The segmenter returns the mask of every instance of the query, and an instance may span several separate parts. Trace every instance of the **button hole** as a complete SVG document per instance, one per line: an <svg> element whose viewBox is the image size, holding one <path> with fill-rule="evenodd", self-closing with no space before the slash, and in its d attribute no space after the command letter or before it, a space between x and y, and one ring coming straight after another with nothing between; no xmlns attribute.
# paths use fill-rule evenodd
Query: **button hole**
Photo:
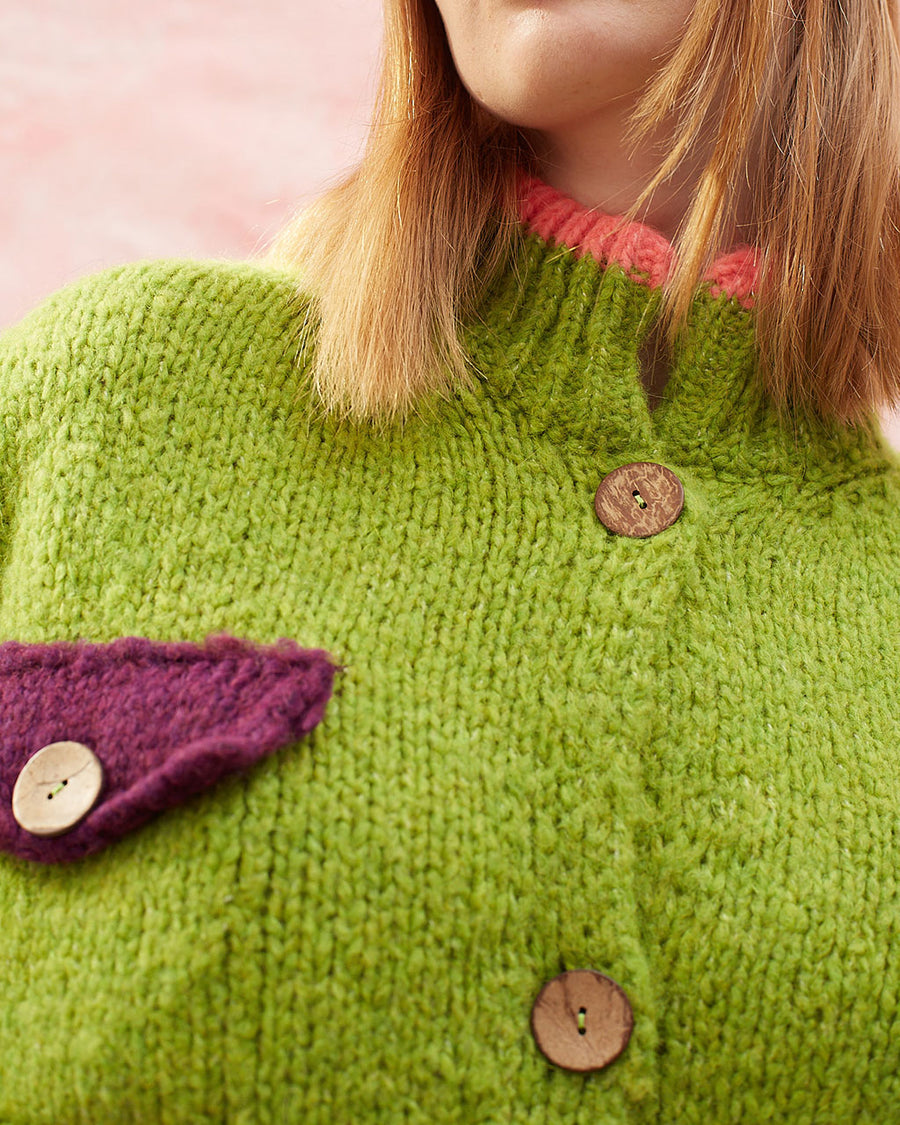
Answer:
<svg viewBox="0 0 900 1125"><path fill-rule="evenodd" d="M586 1008L582 1007L579 1011L578 1018L578 1027L580 1035L586 1035Z"/></svg>
<svg viewBox="0 0 900 1125"><path fill-rule="evenodd" d="M54 789L50 791L47 795L48 799L52 799L56 795L61 792L64 787L69 783L67 779L58 783Z"/></svg>
<svg viewBox="0 0 900 1125"><path fill-rule="evenodd" d="M646 509L647 505L641 496L638 490L634 490L633 494L638 504L642 509Z"/></svg>

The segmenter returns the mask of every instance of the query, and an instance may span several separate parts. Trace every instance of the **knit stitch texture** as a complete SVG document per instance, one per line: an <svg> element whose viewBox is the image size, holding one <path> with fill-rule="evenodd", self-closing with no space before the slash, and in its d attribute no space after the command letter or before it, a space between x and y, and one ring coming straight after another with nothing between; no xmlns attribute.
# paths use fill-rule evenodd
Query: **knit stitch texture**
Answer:
<svg viewBox="0 0 900 1125"><path fill-rule="evenodd" d="M225 633L262 646L286 637L342 666L323 720L309 733L71 865L0 855L0 1121L5 1125L388 1125L762 1125L887 1125L900 1111L898 828L900 821L900 464L876 424L781 426L756 377L750 248L727 255L698 289L661 404L652 412L639 377L640 352L659 307L659 232L640 227L611 252L606 217L533 185L521 249L465 329L478 384L389 433L321 419L294 361L301 303L288 276L252 264L153 262L108 271L63 290L0 340L0 639L37 645L134 637L179 644ZM635 1014L630 1045L612 1066L584 1075L552 1066L536 1047L528 1022L535 996L560 971L593 968L622 986ZM615 536L596 519L593 494L606 473L633 460L665 464L684 484L685 507L673 526L648 539ZM579 234L565 245L551 232L562 214Z"/></svg>

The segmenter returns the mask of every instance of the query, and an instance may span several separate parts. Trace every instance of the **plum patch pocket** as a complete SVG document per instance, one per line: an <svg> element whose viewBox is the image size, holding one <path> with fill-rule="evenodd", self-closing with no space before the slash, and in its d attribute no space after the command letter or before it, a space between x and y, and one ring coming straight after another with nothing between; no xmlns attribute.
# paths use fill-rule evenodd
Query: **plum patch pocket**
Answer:
<svg viewBox="0 0 900 1125"><path fill-rule="evenodd" d="M265 646L227 637L214 637L201 644L123 638L107 643L0 644L0 850L37 862L62 863L96 853L161 812L179 804L232 773L242 771L277 750L299 740L322 720L338 667L324 651L305 649L288 640Z"/></svg>

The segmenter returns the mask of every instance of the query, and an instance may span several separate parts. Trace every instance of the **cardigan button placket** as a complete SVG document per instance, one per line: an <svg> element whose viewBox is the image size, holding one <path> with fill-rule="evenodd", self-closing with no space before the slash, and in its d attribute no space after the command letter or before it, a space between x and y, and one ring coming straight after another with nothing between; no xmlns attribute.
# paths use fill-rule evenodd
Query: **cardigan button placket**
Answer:
<svg viewBox="0 0 900 1125"><path fill-rule="evenodd" d="M103 786L103 770L100 761L89 747L75 741L61 741L44 746L29 759L19 774L12 795L12 811L17 824L31 834L40 837L60 836L75 827L94 806Z"/></svg>
<svg viewBox="0 0 900 1125"><path fill-rule="evenodd" d="M618 1058L629 1042L634 1022L631 1005L623 989L613 979L593 970L576 970L562 973L544 986L534 1002L531 1019L532 1032L538 1047L548 1060L558 1066L571 1071L584 1072L602 1069Z"/></svg>
<svg viewBox="0 0 900 1125"><path fill-rule="evenodd" d="M678 518L684 506L684 492L682 484L676 474L663 465L649 462L628 463L612 471L602 480L595 495L595 510L599 519L610 531L623 536L642 538L653 536L671 526Z"/></svg>

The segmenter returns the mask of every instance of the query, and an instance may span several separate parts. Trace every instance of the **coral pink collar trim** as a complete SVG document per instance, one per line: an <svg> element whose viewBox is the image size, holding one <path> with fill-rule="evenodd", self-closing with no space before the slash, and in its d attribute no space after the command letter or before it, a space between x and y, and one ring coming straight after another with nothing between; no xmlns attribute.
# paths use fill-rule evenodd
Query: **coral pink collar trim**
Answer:
<svg viewBox="0 0 900 1125"><path fill-rule="evenodd" d="M614 233L621 216L612 216L596 208L590 209L534 177L522 172L519 183L519 212L521 221L544 240L568 247L578 258L589 253L600 265L617 264L634 280L654 288L662 287L674 264L674 251L671 243L661 232L642 222L632 222ZM748 245L741 245L717 258L702 279L711 283L711 296L716 297L721 294L739 301L744 308L753 308L758 287L759 269L759 251Z"/></svg>

